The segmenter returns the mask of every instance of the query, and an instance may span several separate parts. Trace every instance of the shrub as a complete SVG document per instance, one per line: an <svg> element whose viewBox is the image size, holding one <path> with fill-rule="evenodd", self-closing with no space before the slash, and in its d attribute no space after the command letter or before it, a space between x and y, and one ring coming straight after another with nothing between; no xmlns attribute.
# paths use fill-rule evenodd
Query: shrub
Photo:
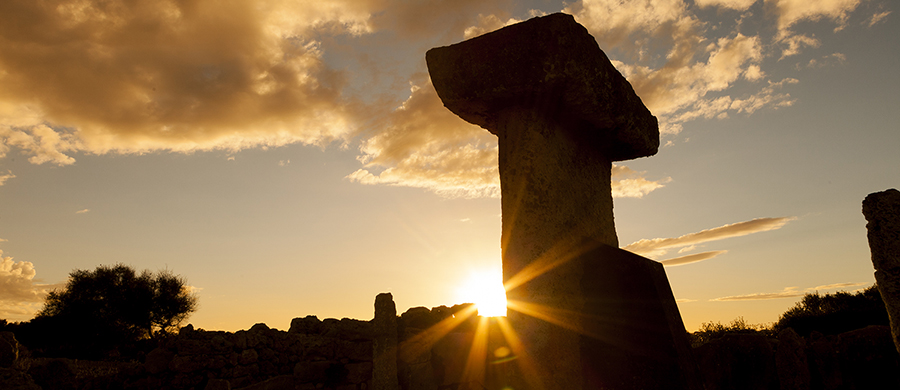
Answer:
<svg viewBox="0 0 900 390"><path fill-rule="evenodd" d="M808 337L814 330L826 334L837 334L865 327L871 325L889 325L889 321L883 301L875 285L854 294L842 292L821 295L817 292L805 295L796 305L782 314L774 326L774 331L778 332L786 328L792 328L801 336Z"/></svg>
<svg viewBox="0 0 900 390"><path fill-rule="evenodd" d="M113 266L101 266L92 271L80 270L73 271L65 287L48 294L43 308L31 322L20 325L17 334L26 346L46 356L85 358L127 357L136 353L155 336L173 331L197 306L197 298L188 290L184 279L165 270L155 275L146 270L139 274L131 267L121 264Z"/></svg>
<svg viewBox="0 0 900 390"><path fill-rule="evenodd" d="M772 334L771 328L763 324L750 324L745 321L743 317L738 317L728 324L724 325L719 322L702 323L700 329L690 335L692 346L698 346L710 341L720 338L728 333L760 333L767 336Z"/></svg>

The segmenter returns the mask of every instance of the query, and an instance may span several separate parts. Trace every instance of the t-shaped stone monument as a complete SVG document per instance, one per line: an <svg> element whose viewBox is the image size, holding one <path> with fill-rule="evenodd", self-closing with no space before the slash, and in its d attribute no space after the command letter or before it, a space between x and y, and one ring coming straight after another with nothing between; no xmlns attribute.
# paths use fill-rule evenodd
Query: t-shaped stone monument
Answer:
<svg viewBox="0 0 900 390"><path fill-rule="evenodd" d="M503 271L510 307L508 318L523 344L517 363L525 367L496 385L516 389L597 389L701 388L685 330L661 264L618 249L611 192L611 162L655 155L659 145L658 123L625 79L617 71L589 33L568 14L553 14L510 26L457 44L429 50L425 56L433 85L445 106L464 120L483 127L498 137L501 186Z"/></svg>

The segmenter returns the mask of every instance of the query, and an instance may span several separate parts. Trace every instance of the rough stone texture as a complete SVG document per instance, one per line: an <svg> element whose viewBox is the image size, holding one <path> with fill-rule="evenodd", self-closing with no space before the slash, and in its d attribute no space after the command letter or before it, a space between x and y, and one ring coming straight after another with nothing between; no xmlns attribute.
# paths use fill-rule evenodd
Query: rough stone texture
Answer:
<svg viewBox="0 0 900 390"><path fill-rule="evenodd" d="M656 153L659 143L657 120L649 112L631 86L612 65L591 35L569 15L558 13L516 24L451 46L432 49L425 54L432 82L445 106L468 122L481 126L498 135L504 131L498 123L503 110L516 107L533 109L559 119L566 118L578 129L578 138L614 161L648 156Z"/></svg>
<svg viewBox="0 0 900 390"><path fill-rule="evenodd" d="M701 385L690 355L690 348L664 273L643 267L644 258L625 256L630 274L619 274L603 256L619 257L615 251L598 249L619 247L614 225L610 178L612 161L648 156L657 152L659 141L657 122L625 79L613 67L592 36L569 15L555 14L523 22L458 44L429 50L426 59L433 84L444 105L463 119L481 126L498 136L501 186L503 272L510 304L509 321L522 340L521 372L509 376L511 388L579 389L613 387L622 388L696 388ZM659 323L630 322L625 327L598 315L608 302L642 302L622 311L628 319L671 321ZM648 298L637 289L598 287L608 279L655 287ZM623 339L640 354L603 343ZM650 350L666 351L641 355ZM596 337L584 337L590 331Z"/></svg>
<svg viewBox="0 0 900 390"><path fill-rule="evenodd" d="M778 346L776 350L775 357L778 378L782 388L798 390L806 390L810 389L811 381L807 358L805 350L805 342L792 328L787 328L778 333Z"/></svg>
<svg viewBox="0 0 900 390"><path fill-rule="evenodd" d="M608 245L601 245L569 262L584 272L580 275L581 293L587 300L579 318L573 318L570 323L579 325L581 355L586 389L702 389L701 379L693 358L689 340L663 267L660 263Z"/></svg>
<svg viewBox="0 0 900 390"><path fill-rule="evenodd" d="M204 390L232 390L230 383L226 380L222 379L210 379L207 384L204 388Z"/></svg>
<svg viewBox="0 0 900 390"><path fill-rule="evenodd" d="M867 221L868 239L871 252L877 286L887 309L891 325L891 331L895 347L900 353L900 191L892 189L881 192L869 194L863 201L863 213Z"/></svg>
<svg viewBox="0 0 900 390"><path fill-rule="evenodd" d="M754 334L728 334L721 338L696 347L695 351L707 390L726 389L778 389L778 377L775 365L775 354L770 342L765 336Z"/></svg>
<svg viewBox="0 0 900 390"><path fill-rule="evenodd" d="M375 312L373 322L374 339L373 344L373 369L372 384L374 390L399 390L397 365L398 351L398 330L396 308L390 293L377 294L375 301Z"/></svg>
<svg viewBox="0 0 900 390"><path fill-rule="evenodd" d="M73 390L78 388L75 374L69 361L62 359L53 359L31 366L27 373L33 378L35 383L42 388L46 389L65 390Z"/></svg>
<svg viewBox="0 0 900 390"><path fill-rule="evenodd" d="M900 377L896 376L900 369L900 356L892 345L890 329L885 326L870 326L865 328L834 335L813 337L807 350L811 375L811 389L893 389L900 388Z"/></svg>

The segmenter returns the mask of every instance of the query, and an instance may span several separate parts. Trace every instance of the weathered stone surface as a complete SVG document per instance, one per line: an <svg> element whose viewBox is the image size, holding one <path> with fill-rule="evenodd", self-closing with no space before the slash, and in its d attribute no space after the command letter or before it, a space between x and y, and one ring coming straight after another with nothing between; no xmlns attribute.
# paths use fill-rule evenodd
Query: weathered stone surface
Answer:
<svg viewBox="0 0 900 390"><path fill-rule="evenodd" d="M604 155L613 161L637 158L655 154L659 144L657 120L644 105L631 86L612 65L591 35L568 14L554 14L517 24L453 45L429 50L425 55L433 85L445 106L466 121L481 126L498 135L515 129L504 129L500 121L502 111L513 108L535 110L571 123L578 131L571 134L593 149L602 150Z"/></svg>
<svg viewBox="0 0 900 390"><path fill-rule="evenodd" d="M321 321L314 315L309 315L303 318L294 318L291 323L288 333L312 334L319 334L321 326Z"/></svg>
<svg viewBox="0 0 900 390"><path fill-rule="evenodd" d="M608 245L602 245L584 253L560 268L566 268L571 264L584 272L580 276L580 294L585 297L585 303L578 316L568 322L579 327L581 359L584 375L584 389L608 388L613 389L700 389L703 385L693 358L689 340L663 267L660 263Z"/></svg>
<svg viewBox="0 0 900 390"><path fill-rule="evenodd" d="M437 317L432 315L431 311L425 307L414 307L409 309L400 316L400 322L404 328L412 328L422 330L427 329L436 324L438 321Z"/></svg>
<svg viewBox="0 0 900 390"><path fill-rule="evenodd" d="M805 350L806 348L805 342L792 328L788 328L781 331L778 335L778 344L775 355L776 364L779 381L781 388L787 389L804 390L810 389L811 381L809 366Z"/></svg>
<svg viewBox="0 0 900 390"><path fill-rule="evenodd" d="M169 366L175 355L175 353L165 348L157 348L148 353L145 359L145 369L152 374L157 374L168 369Z"/></svg>
<svg viewBox="0 0 900 390"><path fill-rule="evenodd" d="M721 338L711 341L695 349L699 366L702 372L707 390L724 389L778 389L778 377L776 372L774 351L770 343L765 336L754 334L727 334Z"/></svg>
<svg viewBox="0 0 900 390"><path fill-rule="evenodd" d="M210 379L204 388L204 390L232 390L230 383L226 380L220 379Z"/></svg>
<svg viewBox="0 0 900 390"><path fill-rule="evenodd" d="M276 376L261 382L244 387L237 390L295 390L296 382L294 377L290 375L283 375L279 376Z"/></svg>
<svg viewBox="0 0 900 390"><path fill-rule="evenodd" d="M399 390L397 365L398 353L398 334L396 308L390 293L383 293L376 296L374 317L372 321L374 338L373 343L373 370L372 385L375 390Z"/></svg>
<svg viewBox="0 0 900 390"><path fill-rule="evenodd" d="M67 360L63 359L51 359L34 365L29 369L28 373L37 385L44 389L73 390L77 388L76 376Z"/></svg>
<svg viewBox="0 0 900 390"><path fill-rule="evenodd" d="M839 334L837 349L844 388L853 389L900 389L900 359L896 350L890 343L890 332L887 327L875 325Z"/></svg>
<svg viewBox="0 0 900 390"><path fill-rule="evenodd" d="M863 201L863 213L867 221L868 238L877 286L887 309L891 325L891 331L895 347L900 353L900 191L892 189L881 192L869 194Z"/></svg>

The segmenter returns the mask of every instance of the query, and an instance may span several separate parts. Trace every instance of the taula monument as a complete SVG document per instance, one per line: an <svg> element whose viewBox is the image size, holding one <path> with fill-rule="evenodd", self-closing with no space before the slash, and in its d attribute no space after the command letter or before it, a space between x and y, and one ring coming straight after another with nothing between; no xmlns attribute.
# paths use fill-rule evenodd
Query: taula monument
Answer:
<svg viewBox="0 0 900 390"><path fill-rule="evenodd" d="M510 307L508 320L521 342L512 346L518 363L498 379L498 388L562 390L593 389L698 389L702 387L684 327L662 265L618 248L611 192L611 162L655 155L660 142L657 121L621 74L613 67L594 39L571 15L554 14L525 21L454 45L429 50L425 56L433 85L445 106L466 121L481 126L498 137L501 186L503 275Z"/></svg>

